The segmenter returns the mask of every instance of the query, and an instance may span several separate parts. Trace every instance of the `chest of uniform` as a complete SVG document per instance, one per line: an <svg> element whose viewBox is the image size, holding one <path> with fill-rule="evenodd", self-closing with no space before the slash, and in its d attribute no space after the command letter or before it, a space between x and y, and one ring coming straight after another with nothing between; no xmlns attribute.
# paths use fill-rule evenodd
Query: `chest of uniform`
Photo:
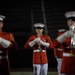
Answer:
<svg viewBox="0 0 75 75"><path fill-rule="evenodd" d="M71 38L67 38L67 40L66 38L63 44L67 46L70 46L71 42Z"/></svg>
<svg viewBox="0 0 75 75"><path fill-rule="evenodd" d="M46 37L42 36L40 37L42 41L46 42L47 41Z"/></svg>
<svg viewBox="0 0 75 75"><path fill-rule="evenodd" d="M1 35L0 33L0 37L1 37L8 40L8 39L11 37L7 34L2 33Z"/></svg>

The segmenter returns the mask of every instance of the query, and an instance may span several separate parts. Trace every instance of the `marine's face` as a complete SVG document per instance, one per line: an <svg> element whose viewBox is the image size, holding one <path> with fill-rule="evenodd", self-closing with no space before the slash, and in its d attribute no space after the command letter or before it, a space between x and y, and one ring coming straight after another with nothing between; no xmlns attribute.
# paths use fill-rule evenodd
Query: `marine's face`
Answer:
<svg viewBox="0 0 75 75"><path fill-rule="evenodd" d="M37 29L36 27L36 33L38 34L42 34L43 30L41 27L41 29Z"/></svg>
<svg viewBox="0 0 75 75"><path fill-rule="evenodd" d="M67 24L70 30L73 30L71 31L75 32L75 21L72 21L70 18L67 22Z"/></svg>
<svg viewBox="0 0 75 75"><path fill-rule="evenodd" d="M0 28L4 27L3 26L3 22L1 20L0 22Z"/></svg>
<svg viewBox="0 0 75 75"><path fill-rule="evenodd" d="M68 21L67 19L67 24L69 28L72 26L73 22L70 18Z"/></svg>

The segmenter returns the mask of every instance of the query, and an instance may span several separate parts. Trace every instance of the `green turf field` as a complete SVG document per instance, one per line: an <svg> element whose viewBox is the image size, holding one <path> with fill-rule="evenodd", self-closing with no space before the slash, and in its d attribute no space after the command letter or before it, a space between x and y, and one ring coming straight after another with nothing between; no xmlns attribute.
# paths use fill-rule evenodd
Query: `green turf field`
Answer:
<svg viewBox="0 0 75 75"><path fill-rule="evenodd" d="M31 72L11 72L11 75L33 75L33 73ZM57 72L48 72L48 75L57 75Z"/></svg>

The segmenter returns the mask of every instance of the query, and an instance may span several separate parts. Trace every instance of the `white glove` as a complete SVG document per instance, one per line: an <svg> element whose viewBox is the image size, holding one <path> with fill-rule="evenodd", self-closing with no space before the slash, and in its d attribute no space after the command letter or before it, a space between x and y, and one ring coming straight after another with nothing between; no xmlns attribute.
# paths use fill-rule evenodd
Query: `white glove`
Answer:
<svg viewBox="0 0 75 75"><path fill-rule="evenodd" d="M63 34L57 38L58 42L62 43L67 37L73 37L74 36L74 32L73 32L69 30L70 31L67 31Z"/></svg>
<svg viewBox="0 0 75 75"><path fill-rule="evenodd" d="M73 37L74 36L74 32L70 30L64 33L65 37Z"/></svg>
<svg viewBox="0 0 75 75"><path fill-rule="evenodd" d="M40 42L40 38L39 37L35 39L34 40L35 44L36 42Z"/></svg>
<svg viewBox="0 0 75 75"><path fill-rule="evenodd" d="M74 32L75 32L75 23L74 23L70 26L70 30Z"/></svg>
<svg viewBox="0 0 75 75"><path fill-rule="evenodd" d="M5 48L6 48L10 45L10 41L7 40L0 37L0 44Z"/></svg>
<svg viewBox="0 0 75 75"><path fill-rule="evenodd" d="M33 40L34 41L29 42L29 46L32 47L34 46L37 41L37 43L40 42L40 38L39 37Z"/></svg>
<svg viewBox="0 0 75 75"><path fill-rule="evenodd" d="M40 44L41 45L42 45L46 47L49 47L50 44L42 41L41 39Z"/></svg>

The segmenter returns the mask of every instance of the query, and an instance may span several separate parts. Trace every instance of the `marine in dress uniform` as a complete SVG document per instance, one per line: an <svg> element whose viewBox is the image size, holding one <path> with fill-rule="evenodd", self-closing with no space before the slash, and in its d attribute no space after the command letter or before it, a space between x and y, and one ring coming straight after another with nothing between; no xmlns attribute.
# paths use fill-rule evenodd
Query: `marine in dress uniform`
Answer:
<svg viewBox="0 0 75 75"><path fill-rule="evenodd" d="M70 22L70 25L67 26L69 26L69 30L62 34L61 36L57 37L56 42L55 40L54 46L56 47L60 44L64 45L63 46L63 58L61 68L61 72L62 74L60 75L75 75L75 11L70 11L65 14L65 15L67 19L68 22Z"/></svg>
<svg viewBox="0 0 75 75"><path fill-rule="evenodd" d="M34 23L35 30L36 32L37 33L31 36L30 37L29 39L24 46L25 49L31 48L32 46L33 50L33 71L34 75L47 75L48 67L48 61L46 52L46 48L53 48L53 44L49 36L44 34L43 34L45 26L44 24L40 23L36 23L35 25Z"/></svg>
<svg viewBox="0 0 75 75"><path fill-rule="evenodd" d="M63 48L61 43L60 45L57 45L59 46L54 49L54 54L57 61L57 67L58 75L61 75L60 71L61 69L62 60L63 56ZM65 31L66 33L66 30L64 29L59 29L58 32L58 36L62 35Z"/></svg>
<svg viewBox="0 0 75 75"><path fill-rule="evenodd" d="M8 50L12 50L16 49L16 42L15 42L13 34L5 32L2 31L3 25L3 21L5 17L6 16L0 15L0 75L10 75L10 66L8 56Z"/></svg>

